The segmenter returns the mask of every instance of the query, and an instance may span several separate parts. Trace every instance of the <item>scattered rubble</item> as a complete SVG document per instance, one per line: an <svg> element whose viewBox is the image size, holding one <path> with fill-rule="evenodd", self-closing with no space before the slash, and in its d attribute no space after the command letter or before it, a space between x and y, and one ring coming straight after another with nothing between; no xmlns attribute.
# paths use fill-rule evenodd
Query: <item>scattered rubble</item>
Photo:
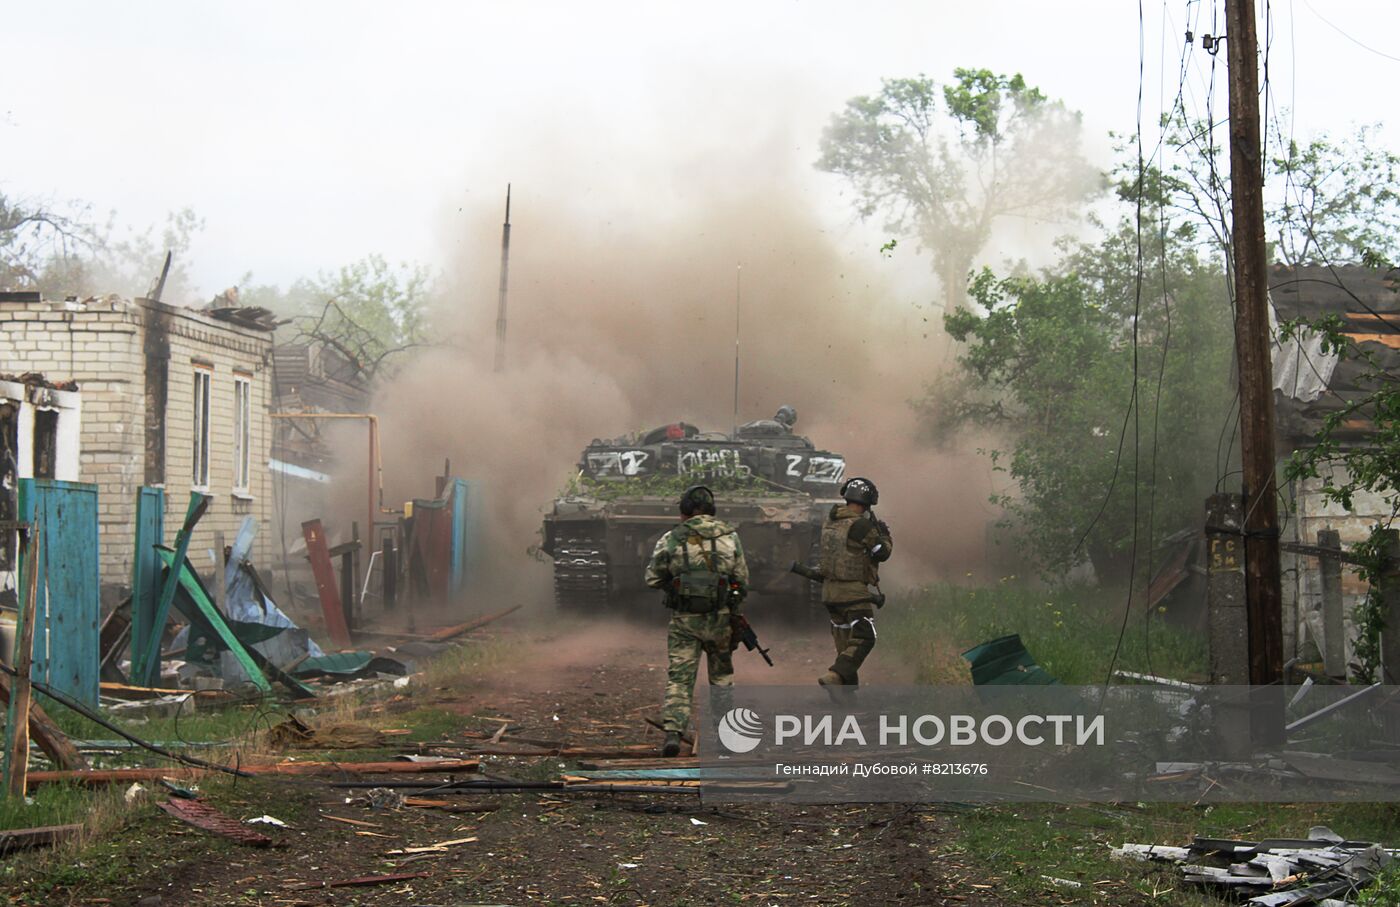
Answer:
<svg viewBox="0 0 1400 907"><path fill-rule="evenodd" d="M1245 903L1267 907L1289 907L1293 905L1322 904L1337 907L1356 904L1350 896L1370 885L1400 852L1371 842L1347 841L1325 826L1312 827L1306 839L1268 839L1255 842L1197 837L1189 847L1127 843L1112 851L1116 857L1177 864L1188 884L1212 887L1238 895L1251 895Z"/></svg>

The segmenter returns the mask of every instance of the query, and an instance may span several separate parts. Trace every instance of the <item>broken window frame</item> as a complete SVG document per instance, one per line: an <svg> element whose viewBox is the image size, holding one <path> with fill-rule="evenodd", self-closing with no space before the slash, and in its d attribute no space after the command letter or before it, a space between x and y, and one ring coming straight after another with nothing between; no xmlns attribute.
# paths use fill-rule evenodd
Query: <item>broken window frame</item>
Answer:
<svg viewBox="0 0 1400 907"><path fill-rule="evenodd" d="M193 370L193 391L192 414L193 418L192 459L192 490L207 492L210 484L211 414L213 367L195 362Z"/></svg>
<svg viewBox="0 0 1400 907"><path fill-rule="evenodd" d="M233 452L233 494L243 497L249 497L251 484L251 449L252 383L253 377L250 373L238 371L234 375Z"/></svg>
<svg viewBox="0 0 1400 907"><path fill-rule="evenodd" d="M32 436L32 463L31 474L34 478L51 480L57 478L58 438L60 414L57 409L43 407L34 409Z"/></svg>

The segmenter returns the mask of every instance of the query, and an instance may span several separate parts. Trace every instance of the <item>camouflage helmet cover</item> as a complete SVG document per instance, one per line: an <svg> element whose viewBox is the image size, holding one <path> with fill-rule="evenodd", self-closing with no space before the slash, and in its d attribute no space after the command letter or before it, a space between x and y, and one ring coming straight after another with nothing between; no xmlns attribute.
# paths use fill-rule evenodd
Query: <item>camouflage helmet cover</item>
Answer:
<svg viewBox="0 0 1400 907"><path fill-rule="evenodd" d="M841 497L849 503L856 503L871 507L875 506L878 502L879 494L877 488L871 480L861 477L854 477L845 482L840 491Z"/></svg>
<svg viewBox="0 0 1400 907"><path fill-rule="evenodd" d="M690 517L700 512L713 516L716 512L714 495L711 489L703 485L695 485L686 489L679 500L679 509L684 516Z"/></svg>

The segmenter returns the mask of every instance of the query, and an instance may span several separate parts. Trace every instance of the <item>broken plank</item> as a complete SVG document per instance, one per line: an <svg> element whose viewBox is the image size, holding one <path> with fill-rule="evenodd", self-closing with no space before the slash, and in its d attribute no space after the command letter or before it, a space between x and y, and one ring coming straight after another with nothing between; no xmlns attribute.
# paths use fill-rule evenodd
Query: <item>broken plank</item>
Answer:
<svg viewBox="0 0 1400 907"><path fill-rule="evenodd" d="M331 888L373 886L429 877L433 874L426 872L416 872L369 876L365 876L341 880L288 883L283 886L284 890L297 891L304 891Z"/></svg>
<svg viewBox="0 0 1400 907"><path fill-rule="evenodd" d="M409 855L414 854L446 852L448 848L478 841L476 835L463 838L448 840L429 845L403 848L387 851L388 855Z"/></svg>
<svg viewBox="0 0 1400 907"><path fill-rule="evenodd" d="M515 605L502 611L473 620L462 624L441 628L429 634L429 638L434 641L446 641L486 625L520 610L521 605Z"/></svg>
<svg viewBox="0 0 1400 907"><path fill-rule="evenodd" d="M32 694L31 676L38 582L41 565L42 525L36 521L26 535L22 559L23 593L19 603L16 647L13 657L15 678L11 694L8 698L3 767L6 795L22 801L26 795L28 782L29 734Z"/></svg>
<svg viewBox="0 0 1400 907"><path fill-rule="evenodd" d="M407 774L473 772L479 769L479 760L457 760L445 763L377 762L295 762L243 765L238 768L242 773L253 775L328 775L351 774ZM30 780L35 783L67 782L90 785L155 780L167 777L185 779L199 777L211 773L208 769L186 768L132 768L124 769L70 771L43 771L30 773ZM423 786L434 786L433 782L425 782Z"/></svg>
<svg viewBox="0 0 1400 907"><path fill-rule="evenodd" d="M88 768L88 763L68 737L57 726L37 702L31 702L29 710L29 733L42 750L61 770L81 770ZM10 678L6 675L0 673L0 705L8 705L10 697Z"/></svg>
<svg viewBox="0 0 1400 907"><path fill-rule="evenodd" d="M322 814L323 818L351 825L372 828L378 828L382 827L380 824L351 818L343 817L327 814Z"/></svg>
<svg viewBox="0 0 1400 907"><path fill-rule="evenodd" d="M144 628L147 639L132 639L132 669L129 676L135 683L152 686L160 676L161 653L160 648L165 627L180 581L177 575L178 571L171 570L161 585L161 592L149 626ZM177 533L172 562L184 563L194 528L213 500L210 496L192 491L182 527ZM159 573L159 559L155 572Z"/></svg>
<svg viewBox="0 0 1400 907"><path fill-rule="evenodd" d="M62 825L0 830L0 854L6 854L15 851L50 846L76 836L83 829L81 824Z"/></svg>
<svg viewBox="0 0 1400 907"><path fill-rule="evenodd" d="M326 629L335 647L348 650L353 644L342 607L334 569L321 520L315 519L301 523L307 550L306 557L310 562L322 609Z"/></svg>

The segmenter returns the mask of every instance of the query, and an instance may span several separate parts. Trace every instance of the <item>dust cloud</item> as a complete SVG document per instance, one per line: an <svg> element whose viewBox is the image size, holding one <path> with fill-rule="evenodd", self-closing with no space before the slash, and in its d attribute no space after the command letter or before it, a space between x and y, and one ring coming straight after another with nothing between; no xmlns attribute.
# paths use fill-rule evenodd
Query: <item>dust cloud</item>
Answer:
<svg viewBox="0 0 1400 907"><path fill-rule="evenodd" d="M729 430L733 423L736 290L740 293L740 421L770 417L782 403L797 407L799 433L848 458L847 474L872 476L882 491L881 513L895 532L897 555L888 573L895 583L961 576L980 569L992 487L987 463L974 454L939 451L920 440L911 402L950 359L938 320L941 304L917 305L897 289L875 246L848 248L824 228L811 195L772 177L772 166L754 166L750 183L726 169L725 182L686 194L693 201L590 216L570 198L543 198L517 186L513 218L506 369L493 372L501 210L498 203L466 212L473 224L435 318L437 346L407 363L378 396L388 501L423 495L448 458L455 473L478 482L486 505L488 588L546 599L551 568L527 555L552 498L573 474L586 443L683 419L709 430Z"/></svg>

